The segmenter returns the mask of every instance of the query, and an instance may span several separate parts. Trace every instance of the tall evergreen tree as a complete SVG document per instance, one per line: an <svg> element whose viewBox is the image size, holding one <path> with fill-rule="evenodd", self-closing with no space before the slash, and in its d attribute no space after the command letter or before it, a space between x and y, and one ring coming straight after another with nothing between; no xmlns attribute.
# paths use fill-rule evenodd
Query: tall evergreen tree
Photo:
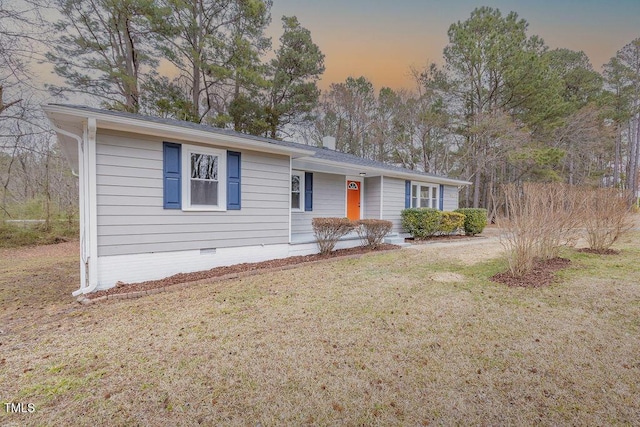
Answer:
<svg viewBox="0 0 640 427"><path fill-rule="evenodd" d="M272 138L276 138L283 134L288 126L297 124L308 119L309 115L317 104L320 92L317 86L317 82L324 71L324 55L313 41L309 30L301 26L296 16L289 17L283 16L282 20L284 32L280 39L280 46L276 52L276 56L271 62L271 77L270 88L266 108L266 118L268 125L267 135Z"/></svg>
<svg viewBox="0 0 640 427"><path fill-rule="evenodd" d="M492 133L485 131L487 124L511 120L511 125L502 128L506 130L527 125L531 132L544 132L562 113L562 100L560 96L560 81L551 73L542 55L547 48L538 36L527 36L528 23L513 11L504 17L498 9L482 7L474 10L468 20L451 25L448 32L449 42L444 51L447 71L461 116L459 121L460 129L466 140L467 175L473 182L472 206L476 207L487 204L493 189L498 184L497 175L492 168L495 164L496 142L503 140Z"/></svg>
<svg viewBox="0 0 640 427"><path fill-rule="evenodd" d="M171 81L175 93L182 91L184 98L176 101L178 105L190 109L182 115L196 122L208 121L224 126L229 120L228 105L242 94L242 90L255 91L255 87L264 87L259 57L270 45L269 39L264 37L264 31L270 20L271 0L160 0L159 5L170 12L167 17L154 21L157 37L157 49L176 68L178 76Z"/></svg>
<svg viewBox="0 0 640 427"><path fill-rule="evenodd" d="M62 18L53 25L59 36L46 56L54 66L54 72L63 78L65 83L63 87L49 86L53 92L76 92L99 98L105 106L137 113L140 108L140 97L144 71L144 67L155 67L158 61L151 53L151 47L144 41L148 39L151 30L148 17L156 15L159 11L152 0L54 0Z"/></svg>

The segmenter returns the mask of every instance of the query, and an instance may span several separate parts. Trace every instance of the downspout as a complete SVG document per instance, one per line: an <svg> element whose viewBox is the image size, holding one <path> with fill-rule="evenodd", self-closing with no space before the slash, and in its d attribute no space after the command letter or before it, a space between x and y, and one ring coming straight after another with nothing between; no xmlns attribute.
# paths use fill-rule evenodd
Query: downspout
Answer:
<svg viewBox="0 0 640 427"><path fill-rule="evenodd" d="M80 255L82 266L81 270L84 274L84 282L81 277L81 283L80 288L72 292L72 296L76 296L94 291L97 286L97 280L92 283L89 279L89 256L87 256L87 250L86 239L87 231L82 229L80 247ZM83 138L74 133L65 130L58 127L51 121L51 126L54 131L77 141L79 153L79 162L84 161L85 147ZM86 226L87 216L86 207L80 205L81 213L81 226ZM72 175L82 180L81 174L72 167ZM86 183L81 182L80 188L86 190ZM88 281L89 285L85 285ZM93 127L95 128L95 123Z"/></svg>
<svg viewBox="0 0 640 427"><path fill-rule="evenodd" d="M83 153L86 159L84 170L84 176L86 180L85 195L85 202L86 206L84 218L85 220L85 236L88 232L88 248L89 256L86 257L86 264L87 268L85 272L88 284L85 281L85 286L81 292L86 294L94 291L98 285L97 230L97 217L96 213L97 207L96 190L96 148L97 122L95 118L88 117L85 130L86 134L86 143L84 147Z"/></svg>

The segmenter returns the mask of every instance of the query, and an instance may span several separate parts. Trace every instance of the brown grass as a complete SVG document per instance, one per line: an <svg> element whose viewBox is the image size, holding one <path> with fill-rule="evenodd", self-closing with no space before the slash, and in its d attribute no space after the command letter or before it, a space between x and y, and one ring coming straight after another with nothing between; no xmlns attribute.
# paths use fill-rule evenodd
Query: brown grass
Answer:
<svg viewBox="0 0 640 427"><path fill-rule="evenodd" d="M137 300L116 301L87 307L70 302L69 294L78 281L75 254L43 253L30 259L3 252L0 261L0 396L3 401L35 403L35 414L7 414L0 410L0 424L59 425L321 425L534 424L631 425L640 423L640 304L640 286L636 278L640 234L634 233L635 240L617 243L622 254L608 257L572 252L568 254L576 266L562 273L562 283L541 289L510 289L486 279L506 267L501 261L470 262L449 261L463 246L428 245L421 250L406 250L349 259L209 285L205 284ZM464 246L486 257L487 239Z"/></svg>

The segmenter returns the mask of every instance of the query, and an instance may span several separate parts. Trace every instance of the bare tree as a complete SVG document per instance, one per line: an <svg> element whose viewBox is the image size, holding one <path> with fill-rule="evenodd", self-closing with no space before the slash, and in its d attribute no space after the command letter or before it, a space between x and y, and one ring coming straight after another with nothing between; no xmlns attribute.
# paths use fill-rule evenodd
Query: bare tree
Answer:
<svg viewBox="0 0 640 427"><path fill-rule="evenodd" d="M627 190L630 201L637 202L638 189L640 173L640 37L625 46L605 65L605 76L607 85L614 97L612 104L614 111L614 120L617 130L617 135L615 147L614 180L618 184L619 171L624 164L625 173L624 181L620 176L620 182Z"/></svg>
<svg viewBox="0 0 640 427"><path fill-rule="evenodd" d="M606 173L609 166L608 162L614 149L614 127L607 124L605 120L605 110L593 104L589 104L569 116L565 121L564 125L554 130L554 139L556 147L563 149L566 154L563 160L563 173L568 184L580 184L600 185L602 176Z"/></svg>
<svg viewBox="0 0 640 427"><path fill-rule="evenodd" d="M27 155L32 148L30 139L47 131L40 117L33 79L29 66L31 61L38 59L35 54L42 34L37 32L37 26L41 21L38 5L28 1L16 2L0 1L0 152L3 156L2 168L0 172L2 191L0 208L3 216L11 216L7 207L11 197L11 184L17 170L24 170L29 162Z"/></svg>
<svg viewBox="0 0 640 427"><path fill-rule="evenodd" d="M40 5L27 0L19 1L12 1L0 0L0 119L8 115L19 116L20 112L11 112L12 107L16 107L24 99L23 92L28 88L34 88L31 82L33 77L29 70L29 63L37 58L37 46L42 42L43 32L37 25L43 21L40 15Z"/></svg>

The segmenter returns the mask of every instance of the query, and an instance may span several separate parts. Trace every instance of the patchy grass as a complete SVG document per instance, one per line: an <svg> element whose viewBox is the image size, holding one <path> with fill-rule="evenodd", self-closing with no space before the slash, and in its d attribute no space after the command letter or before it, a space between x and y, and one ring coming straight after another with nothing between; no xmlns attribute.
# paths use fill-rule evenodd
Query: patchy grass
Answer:
<svg viewBox="0 0 640 427"><path fill-rule="evenodd" d="M76 255L16 253L8 262L7 251L0 253L0 398L7 402L35 403L35 414L0 414L0 424L63 425L304 425L546 424L631 425L640 423L640 285L637 281L640 232L616 245L621 255L604 256L568 251L561 256L571 258L573 266L559 273L557 281L549 287L533 289L509 288L487 279L507 267L501 259L488 259L481 240L474 249L484 254L479 264L453 256L464 250L456 245L383 253L190 288L133 300L113 301L86 307L71 302L69 294L78 281Z"/></svg>

